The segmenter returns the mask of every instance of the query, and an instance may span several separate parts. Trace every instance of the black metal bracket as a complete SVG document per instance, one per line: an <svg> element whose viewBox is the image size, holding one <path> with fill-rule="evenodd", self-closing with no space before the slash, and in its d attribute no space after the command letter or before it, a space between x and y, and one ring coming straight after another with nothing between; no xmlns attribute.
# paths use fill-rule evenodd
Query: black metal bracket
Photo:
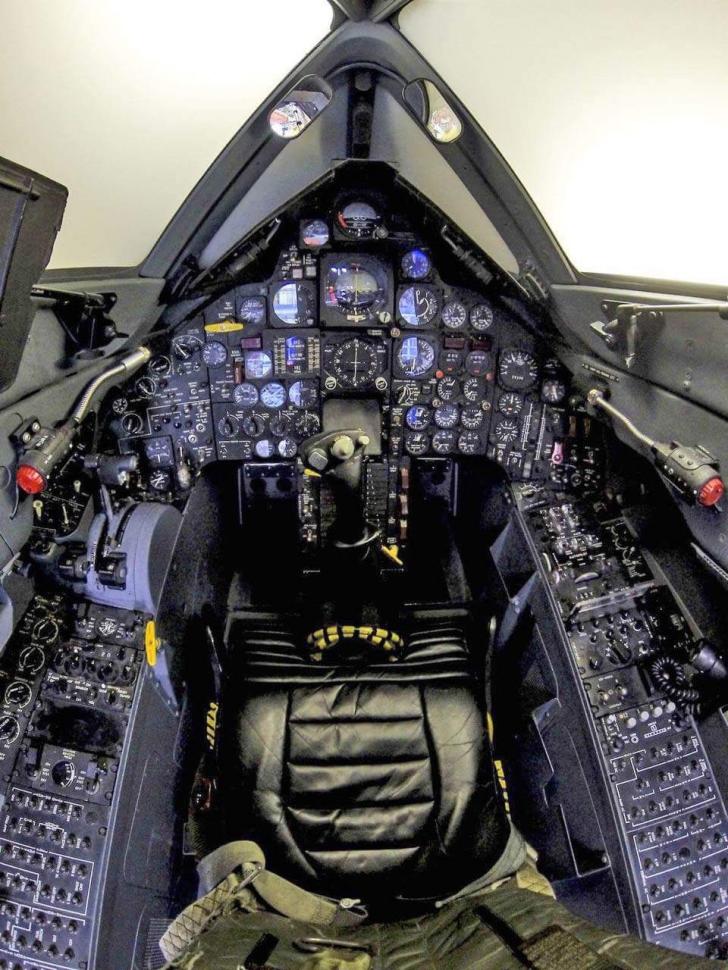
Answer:
<svg viewBox="0 0 728 970"><path fill-rule="evenodd" d="M73 346L75 355L97 350L111 342L116 337L120 336L109 313L118 300L115 293L94 293L59 290L41 286L32 286L31 295L34 299L51 302L52 308L60 323Z"/></svg>
<svg viewBox="0 0 728 970"><path fill-rule="evenodd" d="M665 315L669 313L716 312L723 319L728 319L728 302L703 303L651 304L624 303L616 301L603 301L600 307L607 318L607 322L597 321L590 324L591 328L601 337L609 348L622 353L626 367L631 368L636 360L639 347L645 337L656 333L665 324Z"/></svg>

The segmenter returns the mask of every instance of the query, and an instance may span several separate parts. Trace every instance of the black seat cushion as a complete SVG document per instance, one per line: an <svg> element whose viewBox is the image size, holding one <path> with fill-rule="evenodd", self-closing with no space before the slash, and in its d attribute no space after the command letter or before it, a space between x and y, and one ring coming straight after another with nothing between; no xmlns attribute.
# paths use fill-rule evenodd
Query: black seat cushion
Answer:
<svg viewBox="0 0 728 970"><path fill-rule="evenodd" d="M229 838L253 838L263 846L270 868L303 886L331 895L383 901L394 897L443 898L480 876L499 858L510 832L495 778L483 711L478 703L462 634L456 629L441 628L412 633L406 658L396 663L381 662L357 667L309 660L296 649L291 635L283 630L246 631L235 638L237 658L225 704L224 754L225 808Z"/></svg>

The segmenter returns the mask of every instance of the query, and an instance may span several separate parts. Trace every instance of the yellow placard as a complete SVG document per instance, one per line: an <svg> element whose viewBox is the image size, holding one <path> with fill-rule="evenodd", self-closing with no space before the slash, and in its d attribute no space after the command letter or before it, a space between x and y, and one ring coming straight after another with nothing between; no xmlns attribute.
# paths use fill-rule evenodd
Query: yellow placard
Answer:
<svg viewBox="0 0 728 970"><path fill-rule="evenodd" d="M216 334L229 333L243 330L245 325L243 323L230 320L226 320L213 323L205 324L204 328L207 333L212 333Z"/></svg>
<svg viewBox="0 0 728 970"><path fill-rule="evenodd" d="M158 640L156 634L156 628L154 620L149 620L146 625L145 630L145 652L147 661L152 668L156 665L157 657Z"/></svg>

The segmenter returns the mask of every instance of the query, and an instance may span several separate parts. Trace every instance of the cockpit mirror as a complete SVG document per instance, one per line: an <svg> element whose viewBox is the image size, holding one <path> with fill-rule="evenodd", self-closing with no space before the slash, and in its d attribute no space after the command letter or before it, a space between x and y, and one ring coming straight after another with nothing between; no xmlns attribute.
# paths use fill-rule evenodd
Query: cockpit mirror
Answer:
<svg viewBox="0 0 728 970"><path fill-rule="evenodd" d="M269 115L269 126L276 136L288 140L298 137L329 104L333 94L331 87L322 79L314 75L309 75L301 79L296 88L291 90L278 102Z"/></svg>
<svg viewBox="0 0 728 970"><path fill-rule="evenodd" d="M425 79L419 79L409 83L404 90L404 97L407 104L419 119L432 139L441 143L451 143L458 139L462 132L462 123L455 112L434 83Z"/></svg>

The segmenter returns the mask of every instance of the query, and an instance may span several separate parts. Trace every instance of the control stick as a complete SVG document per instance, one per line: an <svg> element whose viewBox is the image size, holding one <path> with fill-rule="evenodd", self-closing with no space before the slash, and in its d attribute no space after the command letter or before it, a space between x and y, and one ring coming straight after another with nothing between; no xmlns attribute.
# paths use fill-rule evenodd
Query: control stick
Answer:
<svg viewBox="0 0 728 970"><path fill-rule="evenodd" d="M371 438L359 428L323 432L308 439L300 445L300 454L308 470L327 479L330 483L336 507L336 515L332 532L334 546L341 550L358 550L364 554L379 535L365 520L361 489L363 454Z"/></svg>

